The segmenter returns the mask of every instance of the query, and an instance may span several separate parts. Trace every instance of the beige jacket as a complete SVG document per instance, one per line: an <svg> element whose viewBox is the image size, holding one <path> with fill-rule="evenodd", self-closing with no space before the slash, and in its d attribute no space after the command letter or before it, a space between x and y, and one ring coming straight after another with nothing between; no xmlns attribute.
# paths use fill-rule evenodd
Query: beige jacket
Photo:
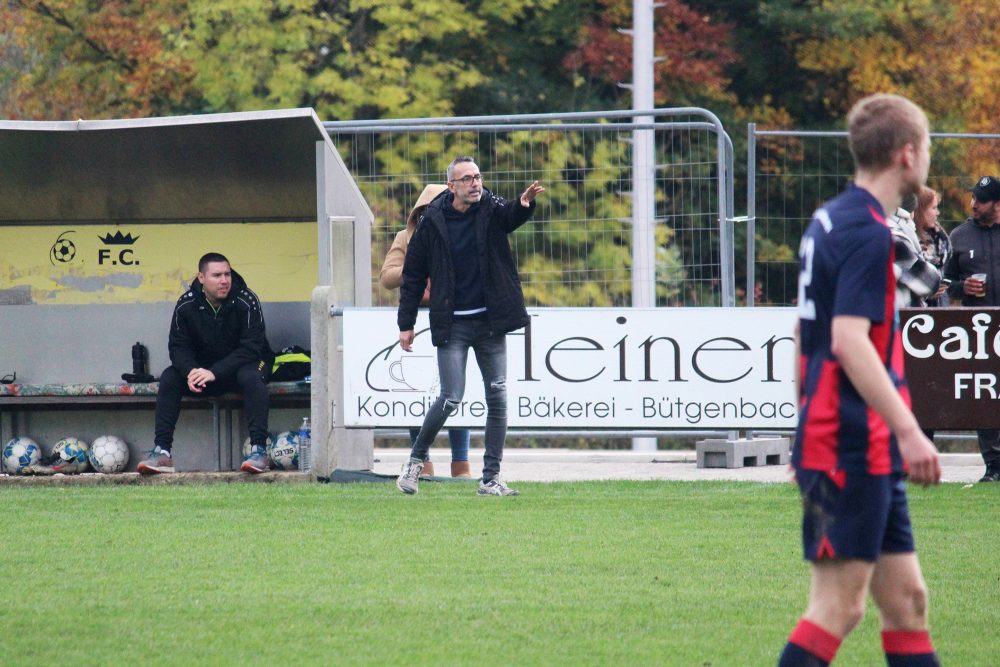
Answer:
<svg viewBox="0 0 1000 667"><path fill-rule="evenodd" d="M434 198L447 189L447 186L440 184L430 184L425 187L409 215L405 228L397 233L386 256L380 272L379 283L386 289L398 289L402 283L402 272L409 241L413 234L421 212ZM429 280L420 304L425 305L429 302L430 282Z"/></svg>
<svg viewBox="0 0 1000 667"><path fill-rule="evenodd" d="M402 271L408 244L413 232L412 228L408 226L397 233L386 256L380 272L379 282L385 289L398 289L402 283Z"/></svg>

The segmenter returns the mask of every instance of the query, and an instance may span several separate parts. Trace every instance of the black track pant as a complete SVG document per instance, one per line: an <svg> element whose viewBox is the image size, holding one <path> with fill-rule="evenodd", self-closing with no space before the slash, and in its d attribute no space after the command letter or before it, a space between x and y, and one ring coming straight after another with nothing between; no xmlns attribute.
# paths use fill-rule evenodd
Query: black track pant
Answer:
<svg viewBox="0 0 1000 667"><path fill-rule="evenodd" d="M155 410L155 430L154 443L162 449L171 451L174 433L180 411L182 396L216 396L230 392L240 392L244 398L244 411L252 445L264 445L268 435L268 417L269 395L266 383L270 369L265 367L263 373L258 371L257 363L241 366L234 376L212 381L201 393L195 394L189 390L186 379L173 365L164 370L160 377Z"/></svg>

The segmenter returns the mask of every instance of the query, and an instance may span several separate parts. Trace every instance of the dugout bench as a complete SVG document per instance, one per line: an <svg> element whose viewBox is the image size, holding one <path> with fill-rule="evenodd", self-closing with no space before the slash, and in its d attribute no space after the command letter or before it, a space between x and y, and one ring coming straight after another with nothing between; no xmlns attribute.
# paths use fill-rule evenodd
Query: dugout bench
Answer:
<svg viewBox="0 0 1000 667"><path fill-rule="evenodd" d="M18 416L25 412L53 412L86 409L141 410L154 411L158 383L29 384L0 384L0 432L4 441L19 434ZM234 465L233 448L233 411L242 407L243 397L235 392L211 397L184 396L181 402L182 409L211 409L212 439L216 449L216 462L218 470L232 470ZM309 410L311 398L310 384L302 382L274 382L268 384L271 409L298 408ZM9 434L3 426L9 422Z"/></svg>

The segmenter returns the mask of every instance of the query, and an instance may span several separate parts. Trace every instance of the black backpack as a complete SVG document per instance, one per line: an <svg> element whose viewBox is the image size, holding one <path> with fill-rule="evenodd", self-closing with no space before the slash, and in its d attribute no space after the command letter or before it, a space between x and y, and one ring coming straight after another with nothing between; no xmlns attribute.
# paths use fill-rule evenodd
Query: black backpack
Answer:
<svg viewBox="0 0 1000 667"><path fill-rule="evenodd" d="M311 374L311 362L310 351L294 345L285 348L275 357L270 380L278 382L302 380Z"/></svg>

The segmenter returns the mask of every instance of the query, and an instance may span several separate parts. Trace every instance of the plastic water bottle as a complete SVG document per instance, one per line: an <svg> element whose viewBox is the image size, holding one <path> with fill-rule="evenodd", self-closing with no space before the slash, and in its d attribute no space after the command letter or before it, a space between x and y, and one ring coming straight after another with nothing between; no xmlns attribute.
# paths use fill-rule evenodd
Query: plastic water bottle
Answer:
<svg viewBox="0 0 1000 667"><path fill-rule="evenodd" d="M298 433L299 447L299 454L298 458L299 466L299 470L305 472L311 470L311 429L309 417L304 417Z"/></svg>

